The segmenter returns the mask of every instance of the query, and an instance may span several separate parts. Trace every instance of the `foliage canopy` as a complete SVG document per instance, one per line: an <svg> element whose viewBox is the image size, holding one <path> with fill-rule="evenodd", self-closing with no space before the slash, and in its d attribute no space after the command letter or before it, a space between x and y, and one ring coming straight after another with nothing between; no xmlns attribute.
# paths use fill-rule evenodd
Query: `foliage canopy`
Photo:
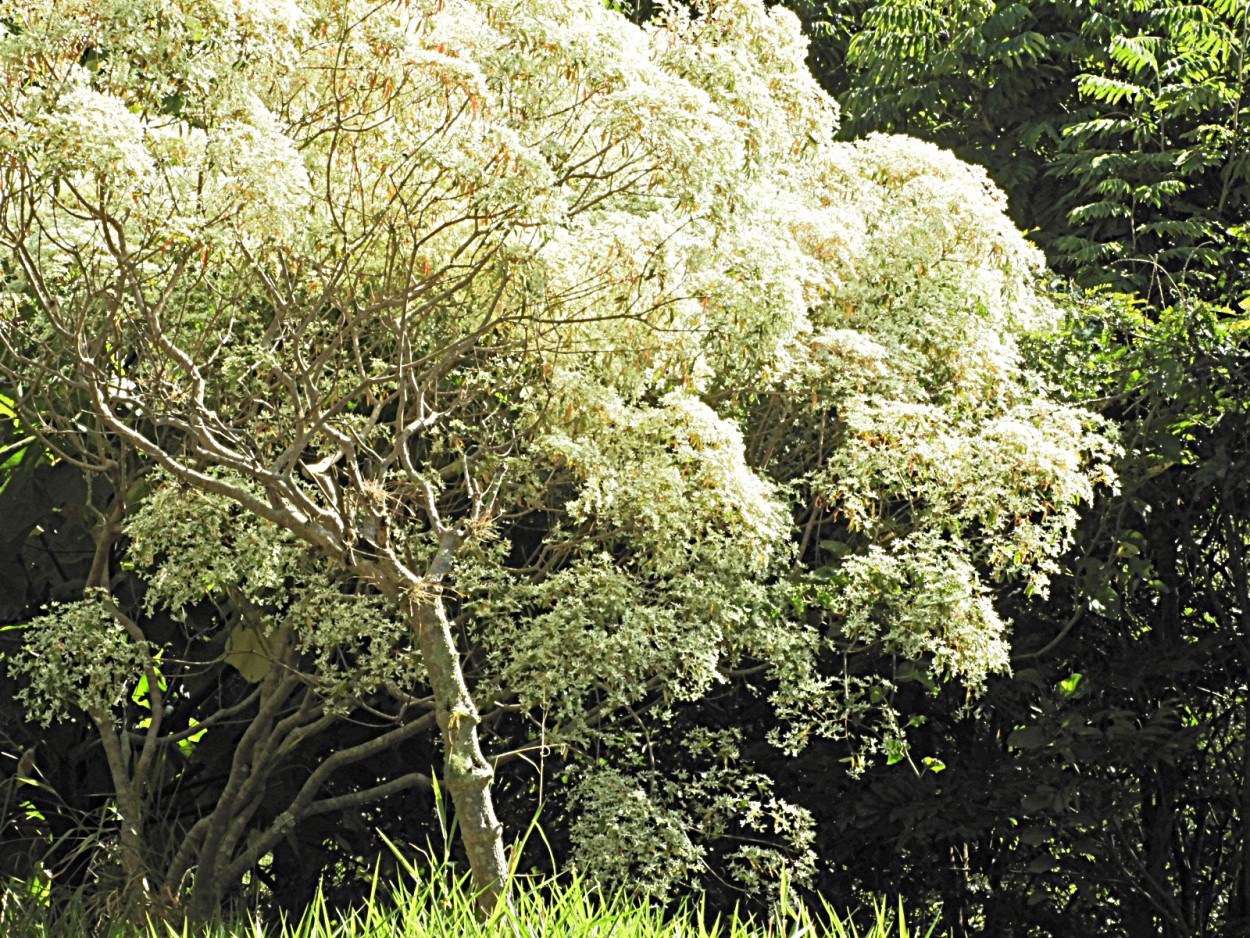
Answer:
<svg viewBox="0 0 1250 938"><path fill-rule="evenodd" d="M489 898L505 867L491 793L494 768L532 749L588 750L646 705L654 713L704 694L736 669L763 668L779 721L772 741L791 752L820 735L898 751L895 663L976 686L1007 665L1006 626L988 584L1008 580L1042 593L1114 450L1094 415L1055 399L1019 359L1018 336L1058 316L1037 285L1042 259L1006 218L1003 198L983 173L928 144L892 136L837 143L838 109L807 71L798 19L755 0L720 1L637 28L595 3L311 0L277 5L180 0L0 4L0 58L13 81L0 90L0 241L4 246L0 360L18 423L109 493L92 502L94 559L77 596L25 621L24 654L10 661L33 719L88 718L108 753L126 875L204 913L305 817L432 784L422 764L331 798L321 792L334 773L436 724L473 874ZM658 892L703 862L685 811L701 799L757 817L780 846L742 845L730 861L747 888L811 861L805 819L769 797L766 780L720 775L732 799L650 765L626 772L590 767L583 773L579 863L635 870L653 851L610 832L664 829L683 865L647 875ZM221 790L161 838L149 836L174 746L218 734L222 713L248 722ZM350 716L380 729L310 770L296 755ZM301 778L284 807L254 817L267 783L289 769ZM202 713L199 673L214 667L239 687ZM145 581L142 601L115 594L123 564Z"/></svg>

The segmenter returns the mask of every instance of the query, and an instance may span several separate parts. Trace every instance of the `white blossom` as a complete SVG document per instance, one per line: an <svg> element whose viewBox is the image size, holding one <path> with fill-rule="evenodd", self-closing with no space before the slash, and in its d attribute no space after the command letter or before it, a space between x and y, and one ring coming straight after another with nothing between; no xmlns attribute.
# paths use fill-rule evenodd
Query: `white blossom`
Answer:
<svg viewBox="0 0 1250 938"><path fill-rule="evenodd" d="M23 627L23 653L5 662L11 675L25 677L27 682L17 693L29 719L45 727L83 711L96 715L105 714L124 700L151 661L155 650L146 642L136 642L110 610L102 591L89 591L82 601L51 606Z"/></svg>

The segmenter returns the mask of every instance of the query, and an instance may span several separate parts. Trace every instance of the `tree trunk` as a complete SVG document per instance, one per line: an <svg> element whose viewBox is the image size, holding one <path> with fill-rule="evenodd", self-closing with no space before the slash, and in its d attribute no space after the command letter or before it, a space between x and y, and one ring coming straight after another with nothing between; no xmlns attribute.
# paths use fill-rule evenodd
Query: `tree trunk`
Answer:
<svg viewBox="0 0 1250 938"><path fill-rule="evenodd" d="M470 865L479 910L488 916L506 896L507 866L503 849L502 826L495 814L492 797L493 769L481 751L478 735L479 714L464 677L459 652L441 595L429 592L432 586L436 589L450 568L461 538L448 531L444 536L421 584L409 584L404 596L404 607L416 636L429 677L435 703L435 714L444 742L444 779L456 811L462 840Z"/></svg>
<svg viewBox="0 0 1250 938"><path fill-rule="evenodd" d="M143 800L134 786L143 782L130 777L123 745L108 712L100 709L92 709L89 714L100 736L114 786L115 806L118 817L119 858L126 881L122 892L128 913L143 912L149 890L146 841L144 835L145 821Z"/></svg>

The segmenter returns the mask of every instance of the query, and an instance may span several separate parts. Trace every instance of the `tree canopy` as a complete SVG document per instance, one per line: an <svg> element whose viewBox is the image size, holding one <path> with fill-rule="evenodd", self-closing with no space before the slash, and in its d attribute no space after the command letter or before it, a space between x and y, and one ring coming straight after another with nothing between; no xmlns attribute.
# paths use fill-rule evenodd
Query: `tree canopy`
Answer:
<svg viewBox="0 0 1250 938"><path fill-rule="evenodd" d="M204 914L306 817L433 784L427 763L326 795L333 774L435 726L473 877L490 902L505 870L492 794L493 771L530 750L579 749L620 730L618 717L703 696L735 669L762 668L777 720L772 742L792 753L821 735L898 752L900 716L891 702L901 660L932 679L959 678L975 689L1008 663L1006 625L989 588L1002 581L1042 594L1115 450L1100 419L1055 397L1021 361L1020 335L1059 321L1040 285L1042 257L1016 230L987 175L929 144L890 135L838 143L838 108L808 72L798 19L755 0L715 2L638 27L594 2L93 2L0 4L0 57L11 80L0 91L0 241L4 244L0 366L14 423L49 460L81 469L92 560L73 594L22 620L22 650L7 661L31 721L88 720L104 744L126 875ZM657 892L699 866L703 851L679 807L699 785L676 777L657 795L665 766L595 767L581 773L578 862L621 872L655 860L653 847L620 836L632 828L668 832L667 867L648 871ZM158 839L156 799L229 722L245 721L221 783ZM745 881L811 863L806 820L773 800L775 850L746 844L732 854ZM301 756L335 727L367 720L375 729L312 766ZM300 778L281 805L264 801L268 784L287 771ZM730 799L748 817L761 802Z"/></svg>

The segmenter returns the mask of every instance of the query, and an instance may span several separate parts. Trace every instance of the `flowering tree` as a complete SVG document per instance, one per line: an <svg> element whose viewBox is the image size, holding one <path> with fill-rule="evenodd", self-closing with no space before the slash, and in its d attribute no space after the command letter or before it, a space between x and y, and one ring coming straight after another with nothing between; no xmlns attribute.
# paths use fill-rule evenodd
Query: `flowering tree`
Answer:
<svg viewBox="0 0 1250 938"><path fill-rule="evenodd" d="M177 895L191 871L201 912L307 815L339 803L317 795L332 771L436 722L472 875L491 903L506 870L491 793L493 765L478 736L484 708L540 714L548 742L577 743L639 701L695 699L747 658L770 669L781 744L795 749L814 734L837 735L881 700L880 686L829 666L830 655L874 648L975 683L1006 663L1005 627L989 602L988 579L1019 576L1041 589L1109 450L1092 417L1054 402L1019 368L1013 336L1052 317L1033 283L1040 266L983 176L931 147L896 137L835 145L836 109L808 74L797 20L756 0L721 1L638 28L592 2L135 0L0 4L6 84L0 91L0 237L5 247L1 361L20 419L57 455L112 483L82 601L52 608L26 626L25 699L34 717L85 714L106 742L129 871ZM161 729L162 696L180 696L173 641L146 623L213 601L222 660L256 685L230 712L250 717L219 801L204 808L163 864L144 842L144 791L164 751L213 726ZM259 792L299 746L360 706L389 719L391 728L309 772L285 810L249 833ZM110 589L119 559L148 579L142 616L128 615ZM415 768L349 797L370 799L431 781ZM120 705L140 690L149 700L141 721ZM613 772L600 789L620 792L629 780ZM588 792L587 807L627 803Z"/></svg>

